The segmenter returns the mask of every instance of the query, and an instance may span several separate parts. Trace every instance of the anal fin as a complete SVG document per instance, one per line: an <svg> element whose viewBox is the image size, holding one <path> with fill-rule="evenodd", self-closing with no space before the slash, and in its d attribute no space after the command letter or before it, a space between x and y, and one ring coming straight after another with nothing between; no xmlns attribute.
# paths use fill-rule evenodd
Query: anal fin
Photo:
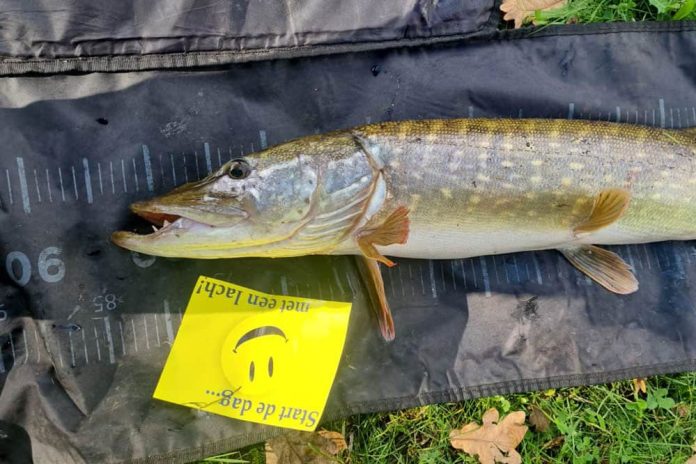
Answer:
<svg viewBox="0 0 696 464"><path fill-rule="evenodd" d="M362 256L358 256L357 259L358 266L363 280L367 285L372 307L376 315L382 336L387 341L392 341L395 337L395 329L393 320L385 292L384 284L378 262L372 259Z"/></svg>
<svg viewBox="0 0 696 464"><path fill-rule="evenodd" d="M610 225L620 219L626 212L630 201L631 195L628 191L621 189L605 189L598 194L595 198L592 210L588 218L583 222L575 227L573 231L576 235L591 233Z"/></svg>
<svg viewBox="0 0 696 464"><path fill-rule="evenodd" d="M375 247L375 245L385 246L395 244L402 244L407 242L409 231L409 227L408 208L402 206L393 211L380 225L373 227L367 227L359 231L357 235L357 242L358 246L365 257L382 262L390 267L394 266L393 262L381 254Z"/></svg>
<svg viewBox="0 0 696 464"><path fill-rule="evenodd" d="M593 245L580 245L580 246L558 249L572 265L596 282L608 290L620 294L629 294L638 290L638 282L633 273L630 266L620 257L616 254L612 252Z"/></svg>

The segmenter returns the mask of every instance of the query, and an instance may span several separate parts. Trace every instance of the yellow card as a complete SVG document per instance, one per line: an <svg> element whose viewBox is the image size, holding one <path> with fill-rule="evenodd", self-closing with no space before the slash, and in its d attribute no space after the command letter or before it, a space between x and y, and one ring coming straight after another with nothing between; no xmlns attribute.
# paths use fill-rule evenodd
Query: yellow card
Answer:
<svg viewBox="0 0 696 464"><path fill-rule="evenodd" d="M205 276L200 276L190 299L179 330L153 396L158 399L242 420L300 430L313 431L321 417L334 379L345 340L351 304L266 294Z"/></svg>

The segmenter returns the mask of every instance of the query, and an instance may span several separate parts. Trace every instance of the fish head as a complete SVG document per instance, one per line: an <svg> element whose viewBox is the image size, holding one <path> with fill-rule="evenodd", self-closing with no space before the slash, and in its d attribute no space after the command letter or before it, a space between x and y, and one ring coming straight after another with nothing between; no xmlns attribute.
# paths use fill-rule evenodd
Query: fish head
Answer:
<svg viewBox="0 0 696 464"><path fill-rule="evenodd" d="M154 232L146 235L123 231L114 232L111 240L121 247L150 255L191 258L275 257L319 253L335 241L335 236L327 235L326 240L316 239L299 247L289 245L302 237L302 231L328 208L338 208L342 206L332 201L330 192L335 189L336 175L327 174L327 164L360 151L351 139L329 143L321 139L306 138L273 147L266 150L231 160L202 180L183 185L164 195L130 205L132 211L156 225Z"/></svg>

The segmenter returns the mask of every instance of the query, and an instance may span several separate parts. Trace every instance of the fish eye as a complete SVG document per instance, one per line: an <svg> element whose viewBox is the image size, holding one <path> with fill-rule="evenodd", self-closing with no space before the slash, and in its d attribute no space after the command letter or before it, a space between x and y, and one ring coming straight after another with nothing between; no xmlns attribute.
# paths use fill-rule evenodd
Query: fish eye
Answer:
<svg viewBox="0 0 696 464"><path fill-rule="evenodd" d="M251 171L251 168L245 160L241 159L236 159L231 162L228 172L229 177L237 180L247 178Z"/></svg>

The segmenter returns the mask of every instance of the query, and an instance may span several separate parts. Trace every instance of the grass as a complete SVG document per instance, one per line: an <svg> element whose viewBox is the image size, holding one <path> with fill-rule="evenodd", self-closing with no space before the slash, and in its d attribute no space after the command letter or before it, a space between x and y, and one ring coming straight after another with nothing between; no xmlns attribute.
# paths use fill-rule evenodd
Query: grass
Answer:
<svg viewBox="0 0 696 464"><path fill-rule="evenodd" d="M696 0L568 0L567 4L561 8L544 11L537 11L534 20L535 25L579 23L618 22L649 21L688 20L696 19Z"/></svg>
<svg viewBox="0 0 696 464"><path fill-rule="evenodd" d="M395 412L356 416L325 425L325 428L342 432L348 441L349 451L340 456L337 462L356 464L401 463L436 464L447 463L477 463L475 459L458 452L449 445L448 435L450 431L472 421L479 421L484 411L494 406L503 414L517 410L531 411L532 405L540 408L550 420L549 430L542 432L530 429L518 449L525 463L626 463L681 464L694 454L692 447L696 441L696 373L648 378L648 394L636 393L631 382L626 381L597 386L578 387L480 399L450 404L435 405ZM534 21L536 25L579 23L681 20L696 19L696 0L569 0L565 7L536 13ZM205 463L241 463L261 464L265 462L263 443L242 450L206 459Z"/></svg>
<svg viewBox="0 0 696 464"><path fill-rule="evenodd" d="M681 464L694 454L691 447L696 441L696 372L678 375L652 377L647 380L647 394L635 393L632 382L626 381L590 387L579 387L486 398L458 403L427 406L396 412L356 416L329 424L325 428L342 432L348 441L349 450L336 461L354 464L371 463L409 463L430 464L453 463L476 463L475 459L462 454L449 446L448 435L451 430L480 419L484 412L493 406L503 414L517 410L531 411L532 405L540 408L550 420L549 430L541 432L530 429L518 449L524 462L539 463L553 462L572 463L620 463ZM257 445L225 456L233 462L264 463L263 445Z"/></svg>

